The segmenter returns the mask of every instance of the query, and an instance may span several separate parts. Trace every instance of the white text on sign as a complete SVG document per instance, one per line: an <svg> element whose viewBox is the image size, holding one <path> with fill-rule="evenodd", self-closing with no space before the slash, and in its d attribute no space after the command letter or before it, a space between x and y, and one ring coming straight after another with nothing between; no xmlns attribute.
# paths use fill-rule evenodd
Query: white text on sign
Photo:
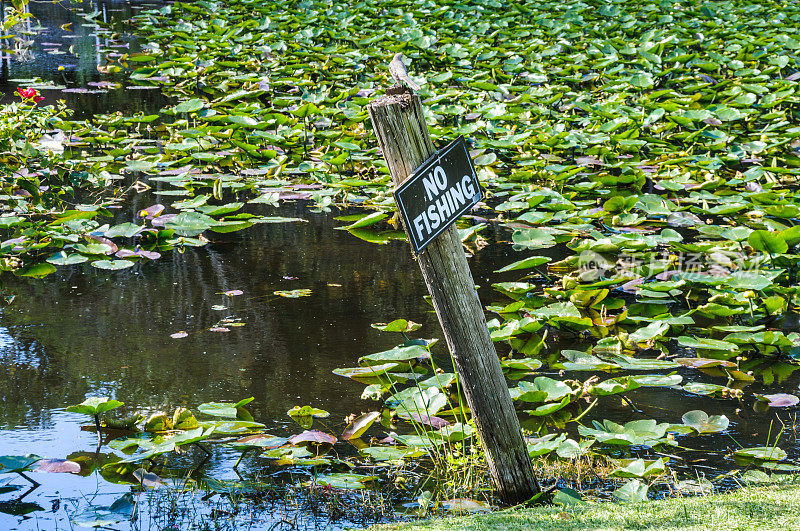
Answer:
<svg viewBox="0 0 800 531"><path fill-rule="evenodd" d="M394 192L396 202L414 252L420 252L463 214L479 202L482 196L478 179L463 138L459 137L420 165Z"/></svg>
<svg viewBox="0 0 800 531"><path fill-rule="evenodd" d="M443 223L475 196L477 192L470 176L466 175L461 179L448 188L446 174L441 166L437 165L427 176L423 176L423 183L427 200L432 203L413 219L413 228L416 232L418 240L424 240L426 236L436 231L439 227Z"/></svg>

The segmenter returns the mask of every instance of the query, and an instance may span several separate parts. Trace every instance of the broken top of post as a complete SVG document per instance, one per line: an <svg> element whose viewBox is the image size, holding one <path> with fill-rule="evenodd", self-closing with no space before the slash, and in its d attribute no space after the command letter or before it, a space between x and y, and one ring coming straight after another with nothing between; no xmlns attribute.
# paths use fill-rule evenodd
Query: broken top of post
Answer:
<svg viewBox="0 0 800 531"><path fill-rule="evenodd" d="M421 164L435 152L424 118L418 96L410 92L405 91L385 96L372 101L368 107L378 141L395 186L400 184ZM376 127L375 117L386 122L386 127ZM384 135L393 135L389 139Z"/></svg>

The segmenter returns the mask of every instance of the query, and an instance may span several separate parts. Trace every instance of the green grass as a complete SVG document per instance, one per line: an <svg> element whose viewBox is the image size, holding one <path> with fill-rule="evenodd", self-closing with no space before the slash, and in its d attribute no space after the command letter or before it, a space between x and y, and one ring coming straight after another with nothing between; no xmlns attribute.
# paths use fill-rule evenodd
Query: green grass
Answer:
<svg viewBox="0 0 800 531"><path fill-rule="evenodd" d="M800 488L783 486L769 486L753 488L743 488L735 492L704 497L676 498L637 504L597 503L578 508L544 507L516 510L509 510L475 516L438 519L397 525L377 526L372 530L441 530L468 529L509 531L519 529L587 530L644 529L713 530L800 530Z"/></svg>

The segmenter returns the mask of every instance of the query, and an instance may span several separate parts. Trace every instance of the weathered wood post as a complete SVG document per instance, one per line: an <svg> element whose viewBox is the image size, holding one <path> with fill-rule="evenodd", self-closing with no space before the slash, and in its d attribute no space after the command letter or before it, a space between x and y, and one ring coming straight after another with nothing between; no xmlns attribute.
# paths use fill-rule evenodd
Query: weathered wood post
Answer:
<svg viewBox="0 0 800 531"><path fill-rule="evenodd" d="M486 454L491 476L502 500L510 504L517 504L529 499L540 491L522 436L520 426L498 358L486 324L484 314L456 227L451 225L418 254L418 261L455 364L466 399L476 423L477 429ZM367 105L371 120L395 186L399 186L414 170L435 153L418 96L411 92L380 97ZM405 226L407 234L414 229Z"/></svg>

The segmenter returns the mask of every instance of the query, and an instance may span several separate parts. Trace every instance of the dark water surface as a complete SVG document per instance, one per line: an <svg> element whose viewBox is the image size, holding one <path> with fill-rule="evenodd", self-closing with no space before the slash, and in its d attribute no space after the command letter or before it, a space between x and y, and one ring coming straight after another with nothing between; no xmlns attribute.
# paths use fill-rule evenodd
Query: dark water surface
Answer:
<svg viewBox="0 0 800 531"><path fill-rule="evenodd" d="M30 43L23 53L5 54L0 62L0 91L3 95L0 104L18 99L14 92L17 87L37 86L45 99L40 105L54 104L59 100L65 100L75 119L85 119L99 113L120 112L129 115L142 111L146 114L157 114L166 102L159 89L130 88L138 85L126 81L124 73L104 73L99 71L109 66L119 66L117 60L122 54L140 51L140 45L132 33L133 29L130 18L140 12L164 4L138 0L84 0L73 4L68 0L58 2L38 1L29 3L29 11L35 17L13 32ZM50 82L55 87L39 86L42 82ZM108 28L99 27L98 22L109 24ZM109 87L107 83L119 84L119 88Z"/></svg>
<svg viewBox="0 0 800 531"><path fill-rule="evenodd" d="M239 233L213 236L214 242L203 248L176 252L120 272L101 271L86 265L61 269L44 281L28 282L10 279L4 287L17 298L0 316L0 427L0 454L17 455L29 453L62 459L78 451L94 451L96 435L79 429L89 418L63 411L67 405L79 403L89 396L115 396L134 412L172 411L177 406L195 407L205 401L234 401L253 396L249 411L276 435L289 435L298 429L285 413L293 406L309 404L332 412L326 424L339 434L344 427L343 416L369 407L359 397L362 385L330 373L334 368L355 365L359 356L393 347L400 337L377 331L369 324L402 316L423 324L424 337L440 337L437 319L423 298L427 289L405 243L396 242L380 247L333 228L337 223L331 214L311 214L306 204L294 203L266 213L305 218L308 222L262 225ZM64 474L34 474L44 485L34 494L37 500L71 499L79 506L81 497L98 489L107 504L127 488L94 477L82 478ZM218 479L236 479L231 467L238 453L219 452L198 471ZM482 251L472 265L476 281L483 283L499 260L500 245ZM55 513L35 512L31 521L20 524L26 530L44 522L64 521L65 508ZM207 330L228 315L242 319L244 325L224 334ZM273 295L274 290L312 289L310 297L291 299ZM242 472L264 466L265 460L255 459L244 462ZM0 530L12 525L18 518L0 514ZM131 218L141 205L137 201L118 216ZM184 329L190 336L173 340L169 334ZM241 289L244 295L229 298L220 292Z"/></svg>
<svg viewBox="0 0 800 531"><path fill-rule="evenodd" d="M425 287L406 247L398 242L383 250L335 229L331 215L309 214L304 204L285 207L280 214L304 216L306 223L263 225L235 235L222 235L217 242L118 272L108 272L89 267L63 268L43 282L8 282L5 289L17 295L15 303L1 312L0 329L0 454L33 454L63 458L77 451L93 451L96 435L78 429L87 417L63 411L65 406L83 401L86 396L112 395L136 411L172 410L179 405L193 408L205 401L234 401L251 396L256 400L247 408L276 434L290 434L283 426L292 423L285 412L295 405L309 404L330 410L329 426L341 432L344 416L365 407L359 398L360 385L330 373L335 368L354 364L359 356L392 347L397 339L369 327L372 322L403 316L425 323L425 330L436 331L436 322L423 298ZM36 495L69 498L96 486L97 478L76 479L73 475L35 474L45 484ZM202 470L216 478L236 478L231 469L233 454L222 454ZM245 325L224 334L207 330L227 315L240 318ZM275 290L311 288L310 297L290 299L272 295ZM0 514L0 530L17 519ZM169 334L183 329L190 334L184 339L172 339ZM102 484L101 492L120 492L119 485ZM230 298L219 293L236 288L245 294ZM215 305L227 305L227 310L212 310Z"/></svg>

